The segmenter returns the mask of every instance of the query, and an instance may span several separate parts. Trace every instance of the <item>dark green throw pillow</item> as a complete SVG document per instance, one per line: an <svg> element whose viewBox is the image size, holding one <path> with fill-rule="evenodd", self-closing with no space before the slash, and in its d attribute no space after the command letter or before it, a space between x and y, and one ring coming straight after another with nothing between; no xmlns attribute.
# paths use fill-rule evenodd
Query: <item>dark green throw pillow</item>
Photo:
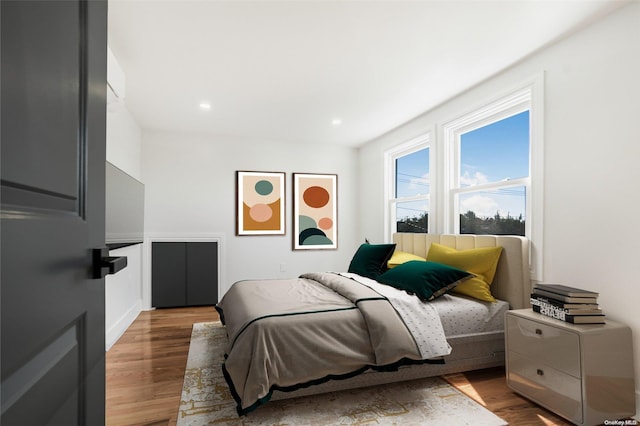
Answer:
<svg viewBox="0 0 640 426"><path fill-rule="evenodd" d="M380 275L376 280L381 283L388 285L415 295L424 301L429 301L433 300L467 279L474 277L471 273L452 267L442 264L434 262L414 260L402 264Z"/></svg>
<svg viewBox="0 0 640 426"><path fill-rule="evenodd" d="M355 273L368 278L374 279L387 269L387 262L391 257L395 249L396 244L362 244L353 257L348 268L348 272Z"/></svg>

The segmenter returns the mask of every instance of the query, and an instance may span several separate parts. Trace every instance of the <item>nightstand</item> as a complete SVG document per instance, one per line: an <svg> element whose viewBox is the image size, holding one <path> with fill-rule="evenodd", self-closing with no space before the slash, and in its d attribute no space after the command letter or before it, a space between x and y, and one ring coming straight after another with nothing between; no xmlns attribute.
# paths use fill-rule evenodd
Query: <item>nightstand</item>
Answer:
<svg viewBox="0 0 640 426"><path fill-rule="evenodd" d="M631 331L629 327L607 319L605 324L582 324L576 325L544 316L529 309L509 310L505 315L506 369L507 384L514 391L578 425L596 425L608 420L624 419L635 415L635 390Z"/></svg>

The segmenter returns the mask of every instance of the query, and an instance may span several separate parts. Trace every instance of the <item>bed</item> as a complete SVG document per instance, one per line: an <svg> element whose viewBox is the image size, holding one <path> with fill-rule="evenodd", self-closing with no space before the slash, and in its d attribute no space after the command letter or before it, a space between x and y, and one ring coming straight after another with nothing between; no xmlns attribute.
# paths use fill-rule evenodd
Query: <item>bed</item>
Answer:
<svg viewBox="0 0 640 426"><path fill-rule="evenodd" d="M504 365L504 344L503 317L506 310L528 307L531 288L529 277L529 241L519 236L464 235L396 233L390 245L362 245L352 259L347 272L312 272L293 279L252 280L235 283L216 306L229 338L223 371L240 415L246 415L268 401L402 381ZM497 258L486 289L488 300L478 300L475 293L457 294L485 273L476 271L472 274L457 265L457 259L475 252L490 253ZM422 294L420 289L402 287L404 279L397 285L393 278L409 271L413 274L417 266L421 272L427 267L428 281L437 281L444 276L446 280ZM363 253L382 250L384 246L389 253L379 266L380 260L361 262Z"/></svg>

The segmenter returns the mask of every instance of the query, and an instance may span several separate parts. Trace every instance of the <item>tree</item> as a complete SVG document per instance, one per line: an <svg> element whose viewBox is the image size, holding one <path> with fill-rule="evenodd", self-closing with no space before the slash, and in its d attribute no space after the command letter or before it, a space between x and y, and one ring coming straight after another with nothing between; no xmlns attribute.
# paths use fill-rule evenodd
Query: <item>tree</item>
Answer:
<svg viewBox="0 0 640 426"><path fill-rule="evenodd" d="M464 234L482 234L505 235L525 235L525 221L521 213L518 218L511 217L509 214L503 218L498 211L492 218L480 218L472 211L468 211L460 216L460 232Z"/></svg>
<svg viewBox="0 0 640 426"><path fill-rule="evenodd" d="M476 215L473 211L470 210L465 213L460 215L460 234L475 234L484 235L488 234L495 235L525 235L525 219L521 213L517 218L513 217L508 214L503 218L498 211L493 217L482 218ZM419 216L397 220L397 232L418 233L424 233L428 232L428 214L424 213Z"/></svg>
<svg viewBox="0 0 640 426"><path fill-rule="evenodd" d="M411 218L405 218L397 221L396 226L397 232L420 233L424 233L428 232L428 214L423 212L420 216L416 216Z"/></svg>

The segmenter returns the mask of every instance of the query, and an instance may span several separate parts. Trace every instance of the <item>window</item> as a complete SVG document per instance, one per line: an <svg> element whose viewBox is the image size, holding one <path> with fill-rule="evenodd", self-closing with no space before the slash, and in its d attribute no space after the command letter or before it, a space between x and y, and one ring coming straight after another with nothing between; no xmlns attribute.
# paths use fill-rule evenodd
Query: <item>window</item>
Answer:
<svg viewBox="0 0 640 426"><path fill-rule="evenodd" d="M429 231L430 194L431 189L429 136L425 135L386 153L387 170L387 207L386 211L388 228L388 236L394 232L408 232L423 233Z"/></svg>
<svg viewBox="0 0 640 426"><path fill-rule="evenodd" d="M542 161L542 92L543 84L541 74L510 94L443 125L444 170L443 195L443 232L475 234L518 235L526 236L531 242L531 271L533 279L541 279L541 256L535 250L542 245L542 192L543 184Z"/></svg>
<svg viewBox="0 0 640 426"><path fill-rule="evenodd" d="M414 232L524 235L531 241L530 250L531 275L534 280L542 280L542 266L540 249L543 245L542 234L544 176L542 167L543 151L542 135L543 99L543 74L539 74L516 89L487 104L442 125L442 131L435 140L430 136L436 134L433 130L422 136L385 152L385 234L388 242L394 232Z"/></svg>
<svg viewBox="0 0 640 426"><path fill-rule="evenodd" d="M530 186L529 171L529 156L530 140L529 109L525 110L460 134L455 143L454 151L458 160L453 166L454 172L454 181L450 192L454 207L453 226L455 231L464 234L525 235L527 195Z"/></svg>

